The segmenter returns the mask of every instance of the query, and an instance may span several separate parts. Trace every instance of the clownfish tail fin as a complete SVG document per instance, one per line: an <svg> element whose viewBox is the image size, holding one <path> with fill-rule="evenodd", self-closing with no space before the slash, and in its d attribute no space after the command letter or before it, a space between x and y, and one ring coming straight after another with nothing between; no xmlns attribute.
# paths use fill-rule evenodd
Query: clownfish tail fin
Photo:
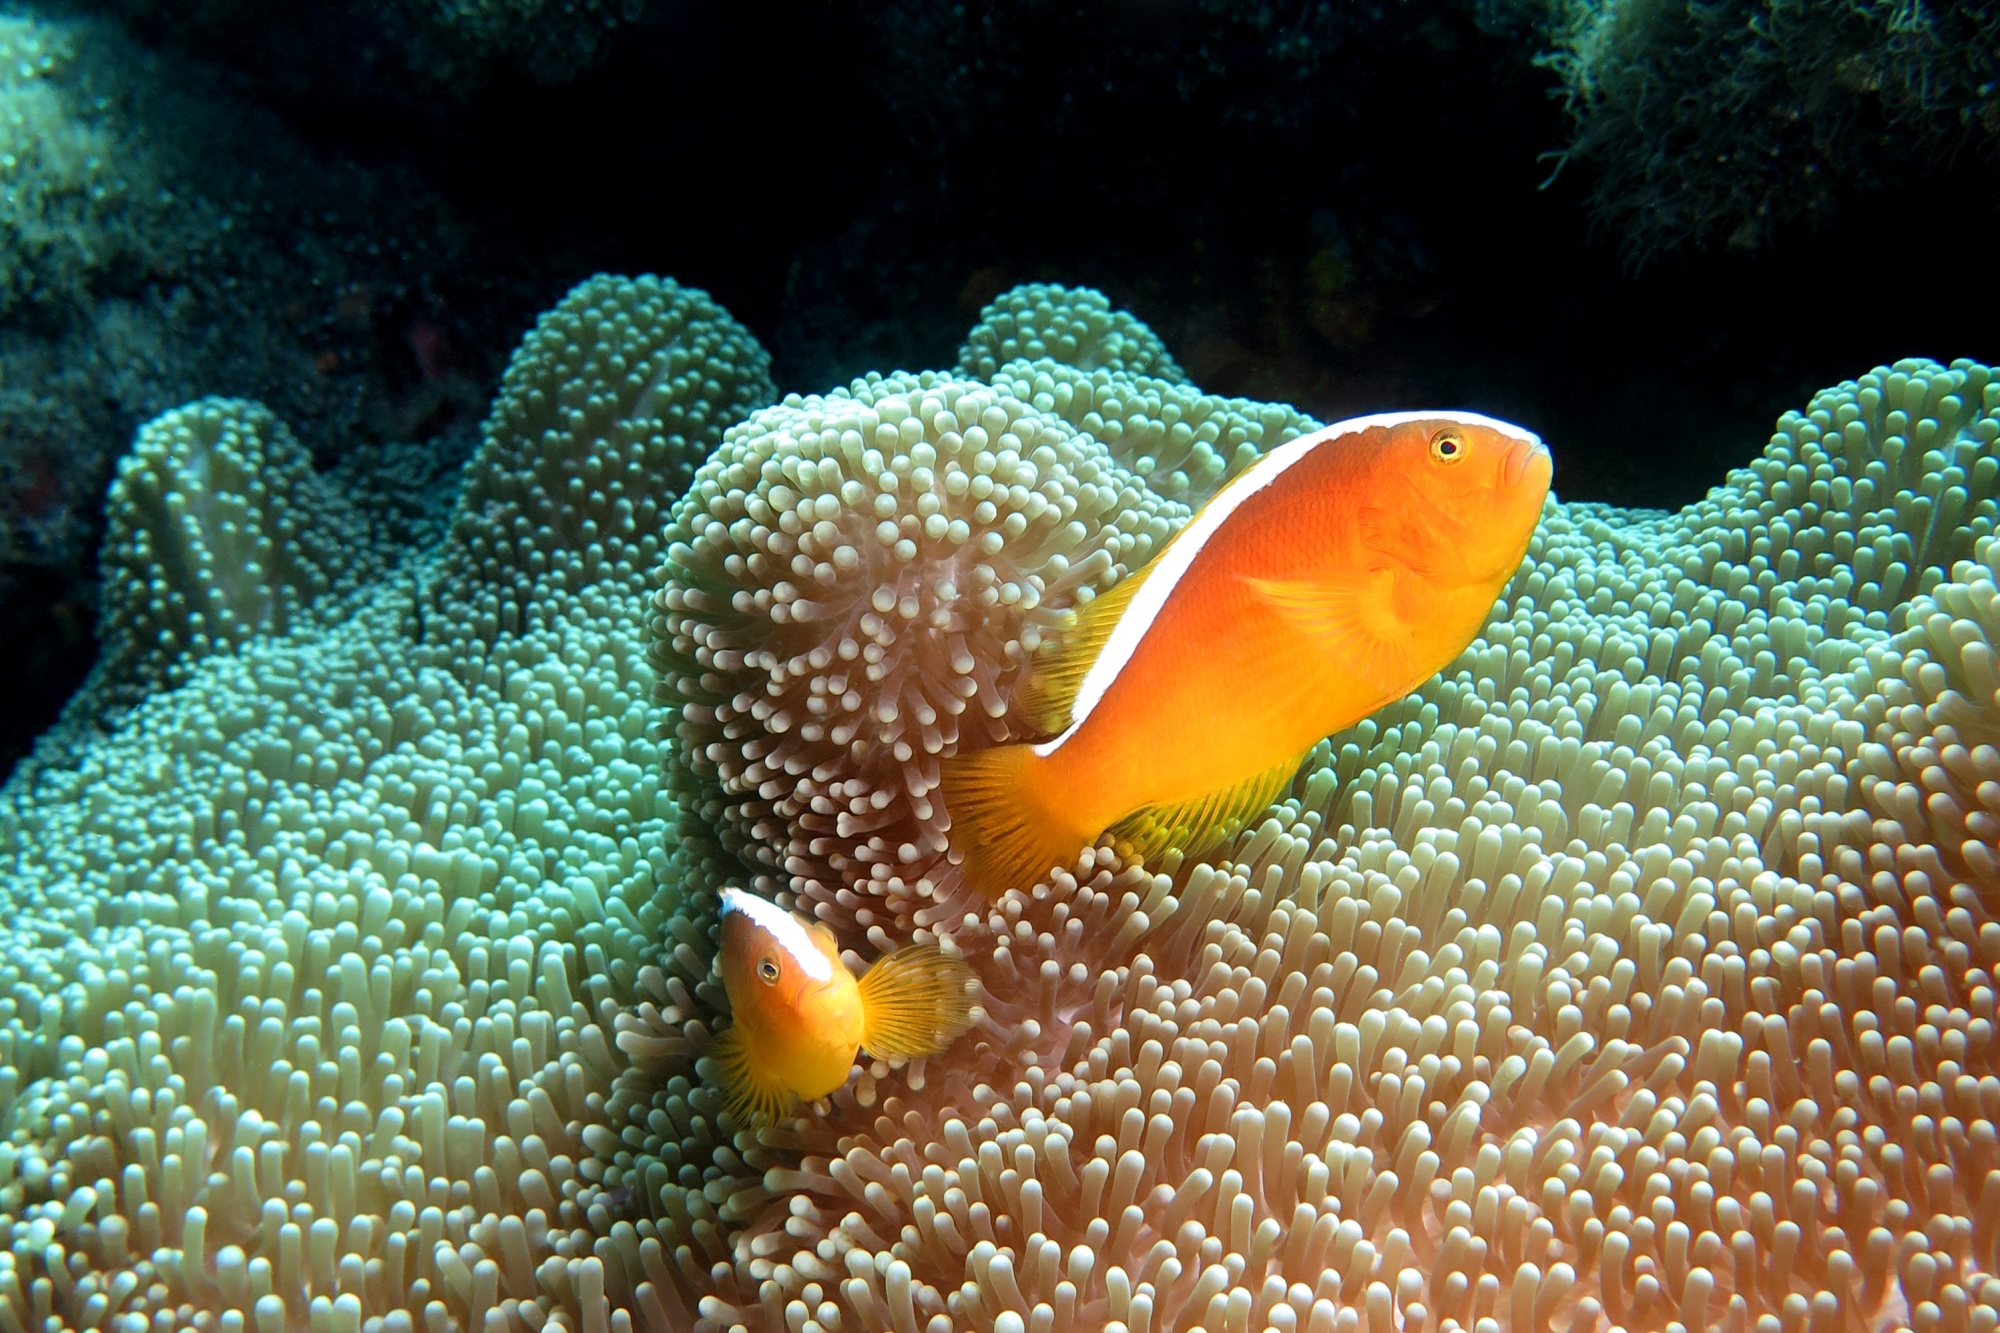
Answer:
<svg viewBox="0 0 2000 1333"><path fill-rule="evenodd" d="M715 1063L724 1100L724 1109L740 1127L754 1127L760 1124L776 1124L793 1110L795 1098L787 1087L767 1071L757 1059L742 1028L733 1024L716 1037L708 1054Z"/></svg>
<svg viewBox="0 0 2000 1333"><path fill-rule="evenodd" d="M858 982L865 1017L861 1046L878 1058L914 1058L943 1050L972 1024L971 968L960 958L948 956L936 945L909 946L880 957Z"/></svg>
<svg viewBox="0 0 2000 1333"><path fill-rule="evenodd" d="M964 881L990 900L999 900L1011 887L1026 890L1045 880L1055 868L1072 863L1081 849L1093 843L1099 830L1079 828L1069 804L1050 778L1049 765L1027 744L1014 744L949 757L940 763L940 783L950 824L950 844L961 858Z"/></svg>

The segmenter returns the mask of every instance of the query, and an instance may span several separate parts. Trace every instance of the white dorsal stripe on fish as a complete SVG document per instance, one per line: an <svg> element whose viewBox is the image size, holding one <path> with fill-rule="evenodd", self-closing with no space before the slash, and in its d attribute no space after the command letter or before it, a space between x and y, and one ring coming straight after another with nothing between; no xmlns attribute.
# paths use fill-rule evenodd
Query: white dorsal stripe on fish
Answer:
<svg viewBox="0 0 2000 1333"><path fill-rule="evenodd" d="M804 972L814 980L825 981L832 977L831 963L816 945L804 927L792 913L765 899L732 887L723 889L720 896L722 912L740 911L754 924L768 931Z"/></svg>
<svg viewBox="0 0 2000 1333"><path fill-rule="evenodd" d="M1157 565L1146 572L1144 581L1085 675L1072 706L1070 724L1060 735L1031 747L1038 758L1051 756L1079 730L1136 652L1178 584L1207 543L1245 501L1274 482L1284 472L1318 446L1349 435L1419 421L1436 421L1488 428L1517 441L1539 445L1539 437L1516 425L1471 412L1423 410L1374 414L1338 422L1284 444L1256 462L1214 496L1169 545Z"/></svg>

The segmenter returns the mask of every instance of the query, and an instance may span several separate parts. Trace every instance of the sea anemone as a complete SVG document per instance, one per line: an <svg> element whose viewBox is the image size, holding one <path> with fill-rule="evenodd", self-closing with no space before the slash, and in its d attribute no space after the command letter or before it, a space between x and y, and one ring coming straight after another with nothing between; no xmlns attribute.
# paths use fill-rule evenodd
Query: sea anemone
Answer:
<svg viewBox="0 0 2000 1333"><path fill-rule="evenodd" d="M255 403L206 399L143 430L111 501L105 558L108 642L152 649L117 661L148 688L121 714L51 736L0 796L1 935L0 1111L0 1328L370 1331L541 1324L560 1309L575 1328L602 1327L662 1255L660 1231L633 1227L675 1178L656 1156L637 1163L613 1129L685 1112L693 1056L682 1030L648 1043L644 1024L696 1009L668 951L681 937L673 817L652 732L641 616L662 506L731 421L772 397L761 347L704 296L665 281L593 279L539 321L514 360L442 544L392 550L358 499L312 471L282 425ZM701 1170L734 1157L699 1137ZM630 1079L623 1041L653 1071Z"/></svg>
<svg viewBox="0 0 2000 1333"><path fill-rule="evenodd" d="M1996 1151L1994 790L1995 670L1994 415L1983 366L1904 363L1827 392L1783 420L1764 457L1683 513L1640 515L1552 502L1525 564L1478 642L1420 693L1327 743L1304 765L1287 798L1208 863L1145 872L1096 849L1050 888L1008 899L955 937L983 976L987 1024L901 1087L871 1068L832 1107L771 1141L800 1163L766 1175L735 1244L734 1289L700 1307L721 1326L913 1328L1541 1328L1892 1325L1992 1329L1999 1304L2000 1158Z"/></svg>
<svg viewBox="0 0 2000 1333"><path fill-rule="evenodd" d="M966 457L973 403L1037 434L1001 554L1030 551L1032 495L1089 516L1075 596L1158 544L1188 506L1135 481L1141 457L1097 435L1154 390L1104 369L897 377L771 409L761 350L711 302L665 281L593 279L548 315L517 357L449 534L285 624L256 618L114 718L52 738L1 794L0 1329L425 1330L1282 1330L1908 1327L1988 1333L2000 1324L2000 919L2000 545L1994 541L2000 387L1982 365L1903 362L1821 394L1702 503L1674 515L1555 503L1480 639L1422 690L1319 747L1275 806L1203 862L1129 867L1096 848L1048 885L935 923L980 975L983 1022L946 1052L896 1071L871 1061L825 1105L760 1134L731 1122L701 1068L726 1000L712 978L714 889L762 875L859 951L925 931L869 878L801 890L767 850L794 836L776 802L740 826L718 778L662 771L651 578L692 565L645 523L729 421L749 416L708 469L757 466L720 495L732 529L848 533L850 481L916 555L862 527L791 576L802 589L844 543L912 582L955 548L926 529L917 457ZM779 621L775 575L718 546L737 654L821 620ZM1245 404L1211 411L1213 456L1232 461L1299 418ZM208 402L161 428L268 445L280 434L249 405ZM975 665L1026 652L1028 612L986 611L957 628ZM283 486L251 498L225 467L207 495L273 531L306 531ZM200 565L138 559L139 526L114 519L112 579L195 578ZM857 465L826 425L917 400ZM848 668L787 645L806 683ZM147 472L186 493L193 469Z"/></svg>
<svg viewBox="0 0 2000 1333"><path fill-rule="evenodd" d="M328 622L345 598L379 575L394 556L382 525L314 473L311 458L283 423L259 403L211 398L171 411L141 428L130 452L120 462L107 499L109 538L103 550L102 668L118 692L133 686L146 690L184 679L188 665L212 653L227 653L250 640Z"/></svg>

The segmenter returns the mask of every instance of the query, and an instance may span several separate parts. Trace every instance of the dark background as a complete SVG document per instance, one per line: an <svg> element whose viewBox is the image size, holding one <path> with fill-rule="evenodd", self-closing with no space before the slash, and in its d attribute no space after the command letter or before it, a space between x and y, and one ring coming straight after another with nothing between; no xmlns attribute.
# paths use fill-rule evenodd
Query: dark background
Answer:
<svg viewBox="0 0 2000 1333"><path fill-rule="evenodd" d="M1151 325L1205 391L1289 401L1322 418L1425 404L1469 407L1525 423L1550 441L1562 498L1670 508L1692 500L1762 448L1777 414L1885 360L2000 354L1979 277L1992 224L1986 164L1974 154L1925 164L1919 180L1859 191L1814 221L1741 246L1669 248L1635 270L1592 197L1592 163L1555 160L1574 131L1549 70L1533 61L1545 38L1518 15L1457 2L1223 7L1183 0L957 5L684 3L615 32L589 66L557 83L507 61L456 82L411 72L406 35L367 10L263 5L216 25L174 5L122 7L139 40L208 62L320 152L420 180L473 238L400 301L381 302L336 369L394 387L435 379L442 357L461 392L430 395L396 426L464 451L485 395L532 316L592 271L658 272L707 289L773 351L780 390L823 391L864 370L948 366L983 303L1017 281L1094 285ZM51 720L91 663L94 590L87 566L12 569L0 629L30 646L0 715L0 772ZM330 464L344 444L390 431L378 417L315 449Z"/></svg>

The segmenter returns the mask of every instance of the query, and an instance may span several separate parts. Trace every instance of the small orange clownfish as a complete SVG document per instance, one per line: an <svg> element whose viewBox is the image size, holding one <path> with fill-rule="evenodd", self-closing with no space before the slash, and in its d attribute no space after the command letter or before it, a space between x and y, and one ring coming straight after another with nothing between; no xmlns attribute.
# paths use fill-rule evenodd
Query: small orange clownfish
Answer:
<svg viewBox="0 0 2000 1333"><path fill-rule="evenodd" d="M942 1050L972 1024L971 970L962 959L947 956L935 945L909 946L882 956L858 980L842 961L832 931L745 891L728 887L721 892L722 937L719 966L734 1018L712 1046L728 1108L741 1123L775 1122L790 1114L797 1102L814 1102L842 1088L862 1049L879 1059L913 1058Z"/></svg>
<svg viewBox="0 0 2000 1333"><path fill-rule="evenodd" d="M1517 426L1466 412L1387 413L1344 421L1280 445L1226 485L1146 566L1088 605L1030 669L1014 709L1043 740L963 754L944 760L940 774L953 851L969 884L991 898L1040 882L1107 834L1145 860L1176 847L1192 858L1218 845L1277 797L1313 745L1409 693L1456 658L1475 637L1525 554L1551 484L1553 460L1538 436Z"/></svg>

